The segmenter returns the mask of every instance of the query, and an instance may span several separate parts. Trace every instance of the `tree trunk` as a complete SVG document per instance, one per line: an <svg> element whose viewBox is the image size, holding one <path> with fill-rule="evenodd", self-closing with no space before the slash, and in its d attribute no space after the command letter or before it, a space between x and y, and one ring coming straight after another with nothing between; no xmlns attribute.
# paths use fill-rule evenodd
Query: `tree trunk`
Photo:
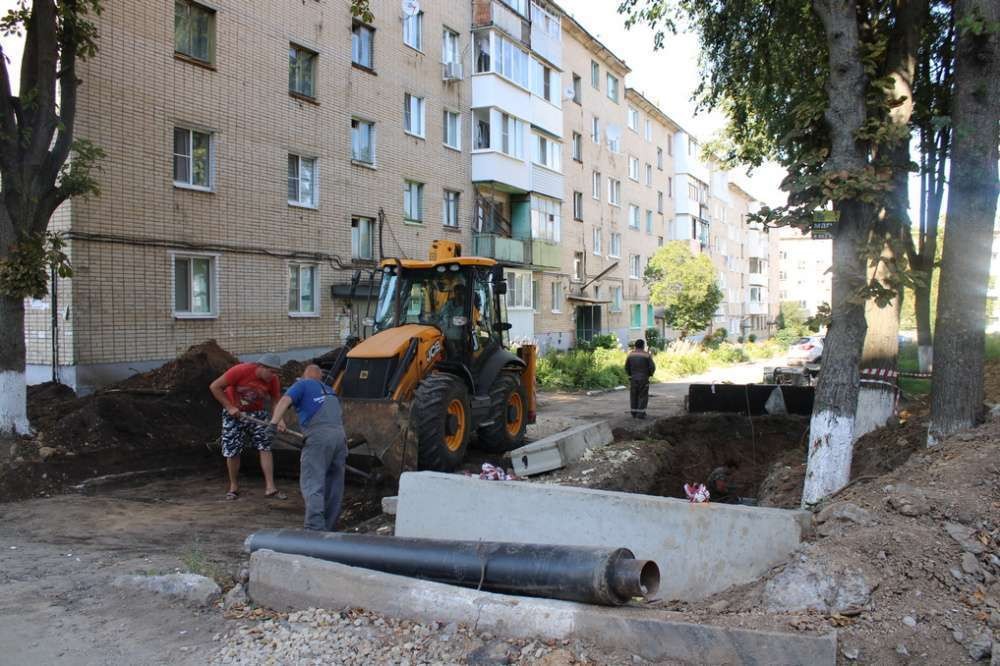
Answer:
<svg viewBox="0 0 1000 666"><path fill-rule="evenodd" d="M24 336L24 304L22 298L0 297L0 330L4 331L0 339L0 437L15 434L22 435L31 434L26 411L25 349Z"/></svg>
<svg viewBox="0 0 1000 666"><path fill-rule="evenodd" d="M974 426L981 419L983 411L986 301L998 190L998 149L1000 112L1000 36L995 27L1000 21L1000 4L993 0L957 0L955 7L956 26L960 26L956 55L954 100L952 122L954 129L949 188L934 345L934 367L928 445L933 446L952 433ZM976 22L974 18L986 26L981 34L975 34L969 24Z"/></svg>
<svg viewBox="0 0 1000 666"><path fill-rule="evenodd" d="M810 441L802 504L808 507L843 487L849 481L859 382L859 364L866 331L865 306L859 295L866 283L866 265L863 249L872 228L872 207L855 198L834 202L839 218L833 241L831 322L824 346L823 362L810 425ZM831 141L830 157L825 166L828 174L859 173L867 166L867 149L856 137L867 118L865 102L867 80L862 63L857 6L853 0L814 0L812 7L823 23L828 49L827 107L824 115Z"/></svg>
<svg viewBox="0 0 1000 666"><path fill-rule="evenodd" d="M897 392L896 383L896 374L898 370L898 337L901 300L898 296L884 307L880 307L873 299L866 302L866 323L867 329L860 364L860 382L854 434L854 440L878 428L886 425L895 413ZM880 268L878 273L884 275L884 268Z"/></svg>
<svg viewBox="0 0 1000 666"><path fill-rule="evenodd" d="M931 329L931 286L929 282L926 286L918 285L914 287L914 306L917 329L918 359L920 372L931 372L933 365L933 351ZM928 281L930 278L931 272L928 270Z"/></svg>

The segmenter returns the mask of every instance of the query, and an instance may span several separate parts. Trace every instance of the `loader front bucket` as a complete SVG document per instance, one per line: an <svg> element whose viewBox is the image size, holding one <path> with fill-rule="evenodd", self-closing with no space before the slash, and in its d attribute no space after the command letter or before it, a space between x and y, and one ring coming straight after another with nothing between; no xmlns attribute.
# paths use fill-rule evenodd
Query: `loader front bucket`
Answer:
<svg viewBox="0 0 1000 666"><path fill-rule="evenodd" d="M364 441L386 469L387 473L397 478L405 471L413 471L417 469L417 439L410 426L410 414L409 405L390 400L341 398L344 424L348 439L358 442Z"/></svg>

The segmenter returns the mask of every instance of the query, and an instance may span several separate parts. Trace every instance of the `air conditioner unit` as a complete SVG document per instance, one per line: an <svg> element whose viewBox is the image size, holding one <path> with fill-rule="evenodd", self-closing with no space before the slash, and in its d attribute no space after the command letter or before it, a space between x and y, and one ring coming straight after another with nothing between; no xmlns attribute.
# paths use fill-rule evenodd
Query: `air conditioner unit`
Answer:
<svg viewBox="0 0 1000 666"><path fill-rule="evenodd" d="M462 63L458 62L443 63L443 80L448 81L459 80L463 80L463 74Z"/></svg>

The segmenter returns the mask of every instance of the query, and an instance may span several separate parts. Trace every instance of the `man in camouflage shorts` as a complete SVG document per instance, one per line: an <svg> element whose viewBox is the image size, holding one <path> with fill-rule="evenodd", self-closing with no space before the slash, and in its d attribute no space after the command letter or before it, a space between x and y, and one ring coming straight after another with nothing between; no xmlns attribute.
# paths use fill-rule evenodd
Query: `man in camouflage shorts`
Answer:
<svg viewBox="0 0 1000 666"><path fill-rule="evenodd" d="M211 384L210 389L213 395L224 408L222 424L222 451L226 462L229 480L229 488L225 499L234 500L239 496L238 475L242 450L247 444L251 444L259 451L261 468L265 478L265 497L286 500L287 496L275 487L271 446L272 437L268 431L266 422L270 419L270 412L265 406L265 399L270 398L271 409L280 398L280 386L276 372L280 367L280 361L276 354L265 354L256 363L241 363L231 368ZM250 417L263 423L258 424L243 418Z"/></svg>

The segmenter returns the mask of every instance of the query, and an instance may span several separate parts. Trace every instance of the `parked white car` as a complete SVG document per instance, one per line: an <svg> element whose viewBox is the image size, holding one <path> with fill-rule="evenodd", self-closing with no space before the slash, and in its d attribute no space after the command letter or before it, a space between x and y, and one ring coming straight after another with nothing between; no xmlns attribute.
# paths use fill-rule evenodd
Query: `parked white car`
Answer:
<svg viewBox="0 0 1000 666"><path fill-rule="evenodd" d="M824 340L824 336L811 336L801 338L789 348L787 359L788 365L802 365L811 364L819 362L823 352Z"/></svg>

